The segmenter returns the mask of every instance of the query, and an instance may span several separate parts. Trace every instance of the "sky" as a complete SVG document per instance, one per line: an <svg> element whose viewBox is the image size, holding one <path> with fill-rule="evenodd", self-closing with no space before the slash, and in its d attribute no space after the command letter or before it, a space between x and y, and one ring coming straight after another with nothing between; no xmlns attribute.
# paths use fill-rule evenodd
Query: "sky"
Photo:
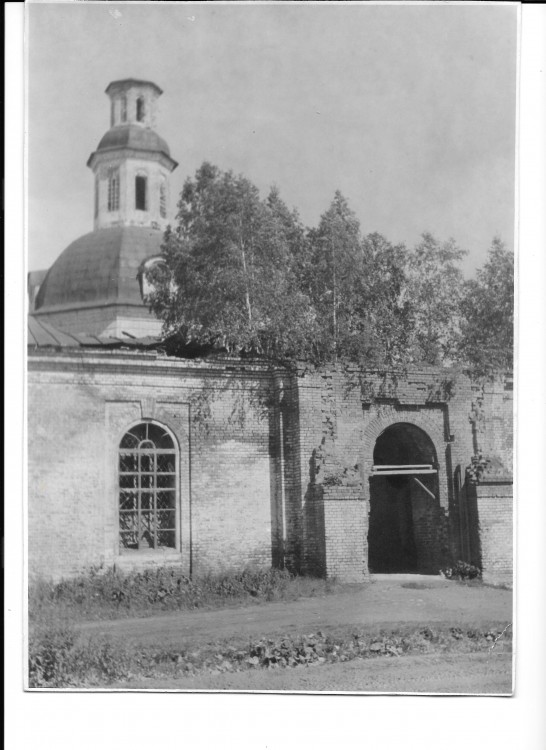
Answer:
<svg viewBox="0 0 546 750"><path fill-rule="evenodd" d="M109 126L109 101L104 91L110 81L131 77L154 81L163 89L156 127L180 165L171 177L171 216L183 184L205 160L250 178L265 196L274 183L288 206L297 208L306 227L316 225L339 188L360 220L363 233L379 232L391 241L414 245L425 230L444 240L453 237L468 253L462 268L469 276L485 261L493 236L500 236L510 248L514 246L517 13L515 5L456 5L289 4L108 3L31 4L28 10L28 270L48 268L69 243L93 229L93 179L86 161Z"/></svg>

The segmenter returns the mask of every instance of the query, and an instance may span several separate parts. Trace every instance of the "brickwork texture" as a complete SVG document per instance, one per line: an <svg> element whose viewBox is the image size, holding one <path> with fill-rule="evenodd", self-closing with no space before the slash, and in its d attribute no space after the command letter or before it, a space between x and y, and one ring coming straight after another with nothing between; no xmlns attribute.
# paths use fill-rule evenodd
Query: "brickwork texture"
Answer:
<svg viewBox="0 0 546 750"><path fill-rule="evenodd" d="M460 558L481 565L486 579L505 580L512 575L512 393L503 381L479 388L464 377L450 378L432 369L416 370L390 380L378 373L351 373L339 368L289 373L258 363L224 360L180 360L156 353L37 350L28 359L28 558L30 575L56 579L73 575L92 566L128 568L172 564L181 565L189 575L253 566L273 566L348 581L366 580L370 573L393 566L433 574ZM177 451L176 543L174 548L120 551L118 451L122 434L143 420L160 424L173 436ZM399 477L390 481L376 474L374 453L378 439L388 431L394 435L401 424L420 436L434 467L428 477ZM504 478L469 486L465 473L472 456L480 452L496 457L506 470ZM389 557L388 546L402 546L405 552Z"/></svg>

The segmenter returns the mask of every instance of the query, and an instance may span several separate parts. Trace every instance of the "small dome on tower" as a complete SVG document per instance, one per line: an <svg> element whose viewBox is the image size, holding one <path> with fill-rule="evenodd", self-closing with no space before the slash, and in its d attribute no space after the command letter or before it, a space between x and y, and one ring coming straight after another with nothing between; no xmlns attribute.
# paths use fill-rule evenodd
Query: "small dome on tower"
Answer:
<svg viewBox="0 0 546 750"><path fill-rule="evenodd" d="M124 90L135 87L148 87L154 90L158 96L164 92L158 85L153 82L140 79L129 78L111 82L106 88L105 93L109 95L119 90Z"/></svg>
<svg viewBox="0 0 546 750"><path fill-rule="evenodd" d="M156 132L150 129L143 129L133 125L126 125L112 128L103 136L97 148L97 152L108 149L129 148L137 150L156 151L160 151L170 156L169 147L165 140L159 136Z"/></svg>

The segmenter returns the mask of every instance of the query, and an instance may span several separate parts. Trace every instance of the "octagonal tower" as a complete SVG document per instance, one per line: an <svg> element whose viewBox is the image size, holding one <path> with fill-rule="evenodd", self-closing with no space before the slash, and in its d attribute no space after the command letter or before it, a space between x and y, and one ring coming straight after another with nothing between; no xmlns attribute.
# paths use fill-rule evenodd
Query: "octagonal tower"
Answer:
<svg viewBox="0 0 546 750"><path fill-rule="evenodd" d="M110 83L106 90L111 102L111 127L101 140L96 150L90 156L87 164L94 172L95 184L94 229L116 226L148 226L164 230L167 224L167 208L169 200L169 175L178 164L171 158L168 145L154 130L157 100L162 91L155 83L131 79Z"/></svg>

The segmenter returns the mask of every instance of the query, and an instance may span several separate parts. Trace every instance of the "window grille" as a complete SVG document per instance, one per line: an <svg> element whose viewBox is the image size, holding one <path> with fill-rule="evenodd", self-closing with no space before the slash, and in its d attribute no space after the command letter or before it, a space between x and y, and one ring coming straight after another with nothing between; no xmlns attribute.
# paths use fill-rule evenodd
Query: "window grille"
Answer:
<svg viewBox="0 0 546 750"><path fill-rule="evenodd" d="M119 551L176 548L176 451L174 443L169 434L161 427L152 423L141 423L127 432L121 440L119 451Z"/></svg>
<svg viewBox="0 0 546 750"><path fill-rule="evenodd" d="M160 184L160 216L165 219L166 216L166 187L165 182L163 179Z"/></svg>
<svg viewBox="0 0 546 750"><path fill-rule="evenodd" d="M138 122L144 121L145 113L145 103L143 97L138 97L136 103L136 118Z"/></svg>
<svg viewBox="0 0 546 750"><path fill-rule="evenodd" d="M137 175L135 181L135 208L138 210L147 210L147 180L145 176Z"/></svg>
<svg viewBox="0 0 546 750"><path fill-rule="evenodd" d="M119 210L119 197L120 193L119 184L119 174L117 170L110 170L108 178L108 211L110 212Z"/></svg>

